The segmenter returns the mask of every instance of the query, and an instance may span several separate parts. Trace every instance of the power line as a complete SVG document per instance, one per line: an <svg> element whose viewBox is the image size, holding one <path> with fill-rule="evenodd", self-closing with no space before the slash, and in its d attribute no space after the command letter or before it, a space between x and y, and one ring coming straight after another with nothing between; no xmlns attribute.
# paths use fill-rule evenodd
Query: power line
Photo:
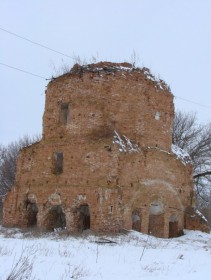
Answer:
<svg viewBox="0 0 211 280"><path fill-rule="evenodd" d="M39 46L43 48L47 49L51 51L59 54L69 58L74 59L74 58L66 54L59 51L53 49L49 47L39 43L31 40L27 38L17 34L13 32L7 30L0 27L0 31L1 30L9 34L17 37L23 40L27 41L31 43Z"/></svg>
<svg viewBox="0 0 211 280"><path fill-rule="evenodd" d="M31 72L20 69L6 64L0 62L0 65L2 65L9 68L22 72L36 77L46 80L49 80L44 77L33 73L31 73Z"/></svg>
<svg viewBox="0 0 211 280"><path fill-rule="evenodd" d="M1 30L5 32L21 39L27 41L31 43L39 46L43 48L47 49L51 51L67 57L73 59L75 58L64 53L53 49L49 47L39 43L31 40L27 38L10 31L0 27L0 31ZM174 95L174 97L199 106L206 108L211 109L211 107L195 102L184 98L182 98L178 96ZM9 66L5 64L5 66L21 71L27 73L27 74L31 74L35 76L41 77L41 76L34 74L28 72L11 66ZM0 64L4 65L3 63Z"/></svg>
<svg viewBox="0 0 211 280"><path fill-rule="evenodd" d="M31 43L39 46L46 49L59 54L65 56L69 58L73 59L75 58L64 53L53 49L49 47L39 43L31 40L27 38L10 31L0 27L0 31L1 30L9 34ZM195 102L178 96L174 95L174 97L190 103L203 107L209 109L211 109L211 107ZM24 70L22 70L18 68L13 67L2 63L0 63L1 64L10 68L12 68L19 71L24 72L31 75L35 76L45 79L47 79L43 77L29 72Z"/></svg>
<svg viewBox="0 0 211 280"><path fill-rule="evenodd" d="M9 64L1 63L0 61L0 65L16 70L30 75L46 80L50 80L44 77L30 72L25 70L23 70L19 68L13 66L7 65ZM211 107L195 102L184 98L182 98L178 96L174 95L174 97L185 101L199 106L209 109L211 109Z"/></svg>
<svg viewBox="0 0 211 280"><path fill-rule="evenodd" d="M178 96L174 95L174 97L185 101L199 106L209 109L211 109L211 107L198 103L184 98L182 98Z"/></svg>

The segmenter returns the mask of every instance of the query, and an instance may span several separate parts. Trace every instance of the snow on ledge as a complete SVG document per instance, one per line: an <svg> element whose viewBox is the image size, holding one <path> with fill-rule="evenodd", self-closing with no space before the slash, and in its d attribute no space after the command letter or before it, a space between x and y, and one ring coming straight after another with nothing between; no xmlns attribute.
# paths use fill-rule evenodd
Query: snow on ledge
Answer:
<svg viewBox="0 0 211 280"><path fill-rule="evenodd" d="M181 160L184 165L192 163L192 161L189 154L184 150L177 146L173 144L172 145L172 151L177 157L177 159Z"/></svg>
<svg viewBox="0 0 211 280"><path fill-rule="evenodd" d="M153 81L155 83L155 87L161 90L169 90L170 92L170 88L169 87L162 79L158 78L151 74L150 70L147 68L143 68L143 70L145 77L149 80Z"/></svg>
<svg viewBox="0 0 211 280"><path fill-rule="evenodd" d="M117 65L113 64L109 65L105 64L105 66L103 63L101 67L100 67L93 65L88 65L90 64L81 66L82 69L86 71L98 72L105 71L109 72L118 71L123 71L130 72L134 69L132 65L131 66L131 67L124 66L116 64Z"/></svg>
<svg viewBox="0 0 211 280"><path fill-rule="evenodd" d="M130 139L124 135L122 135L122 137L115 131L114 130L113 144L115 144L116 143L119 147L119 151L122 152L126 152L124 153L128 152L131 153L136 152L140 152L140 149L137 144L133 143L132 143Z"/></svg>

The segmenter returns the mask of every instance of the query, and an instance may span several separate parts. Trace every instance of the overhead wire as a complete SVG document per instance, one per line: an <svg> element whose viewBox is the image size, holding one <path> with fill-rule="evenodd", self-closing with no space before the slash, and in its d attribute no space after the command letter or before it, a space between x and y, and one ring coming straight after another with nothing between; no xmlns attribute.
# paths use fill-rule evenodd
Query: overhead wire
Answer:
<svg viewBox="0 0 211 280"><path fill-rule="evenodd" d="M46 80L48 80L48 79L44 77L30 72L25 70L23 70L19 68L12 66L9 65L4 63L0 62L0 65L2 65L9 68L22 72L36 77Z"/></svg>
<svg viewBox="0 0 211 280"><path fill-rule="evenodd" d="M61 52L49 47L34 41L22 36L10 31L0 27L0 31L1 30L5 32L21 39L36 45L51 51L59 54L69 58L74 59L74 57L68 55L62 52Z"/></svg>
<svg viewBox="0 0 211 280"><path fill-rule="evenodd" d="M64 56L69 58L73 59L75 58L62 52L58 51L54 49L39 43L25 37L17 34L1 27L0 26L0 30L12 35L26 41L41 47L46 49ZM45 78L44 77L19 68L5 64L0 62L0 64L6 67L11 68L15 70L20 71L27 74L38 77L43 79L47 80L49 79ZM175 98L180 99L187 102L203 107L209 109L211 109L211 107L203 104L197 103L199 102L192 101L188 99L183 98L176 95L174 95Z"/></svg>
<svg viewBox="0 0 211 280"><path fill-rule="evenodd" d="M196 105L209 109L211 109L211 107L206 105L201 104L197 102L189 100L190 99L187 99L174 95L174 97L182 100Z"/></svg>
<svg viewBox="0 0 211 280"><path fill-rule="evenodd" d="M36 74L33 73L19 68L13 66L0 62L0 65L16 70L26 74L30 75L46 80L51 80L48 78L46 78L40 75ZM191 103L205 108L210 109L211 109L211 107L195 102L184 98L182 98L178 96L174 95L174 97L185 101L189 103Z"/></svg>

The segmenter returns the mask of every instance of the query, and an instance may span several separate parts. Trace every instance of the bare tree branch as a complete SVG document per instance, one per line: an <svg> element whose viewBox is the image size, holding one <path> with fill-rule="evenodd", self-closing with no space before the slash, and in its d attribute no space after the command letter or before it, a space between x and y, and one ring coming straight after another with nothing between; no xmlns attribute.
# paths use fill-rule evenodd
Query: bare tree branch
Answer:
<svg viewBox="0 0 211 280"><path fill-rule="evenodd" d="M28 137L30 136L25 136L15 142L13 142L6 146L0 145L0 195L1 197L5 195L10 189L14 183L15 182L16 164L16 160L18 156L20 149L27 146L31 145L31 144L40 140L40 136Z"/></svg>
<svg viewBox="0 0 211 280"><path fill-rule="evenodd" d="M193 175L194 180L196 178L203 177L207 175L211 175L211 171L204 171L206 172L199 173L195 175Z"/></svg>
<svg viewBox="0 0 211 280"><path fill-rule="evenodd" d="M195 184L196 191L198 199L202 202L202 198L207 203L210 201L207 199L211 193L211 130L211 123L204 125L198 124L197 119L195 113L185 113L178 111L180 112L176 112L174 123L173 132L173 144L174 144L187 151L192 159L194 176L193 176Z"/></svg>

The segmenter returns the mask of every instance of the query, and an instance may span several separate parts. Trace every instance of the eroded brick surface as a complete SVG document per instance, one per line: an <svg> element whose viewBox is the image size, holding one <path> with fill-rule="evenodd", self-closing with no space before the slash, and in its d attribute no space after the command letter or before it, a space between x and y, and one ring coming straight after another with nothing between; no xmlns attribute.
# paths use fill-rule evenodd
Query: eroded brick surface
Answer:
<svg viewBox="0 0 211 280"><path fill-rule="evenodd" d="M208 223L205 217L198 211L191 207L187 207L185 213L185 228L188 229L194 230L198 230L200 229L201 231L209 233L210 231L210 227L209 229Z"/></svg>
<svg viewBox="0 0 211 280"><path fill-rule="evenodd" d="M163 81L156 81L150 74L147 69L134 69L128 64L101 63L84 67L76 65L70 72L51 81L47 88L45 110L43 117L43 136L40 142L23 149L18 157L16 183L5 199L3 221L5 226L35 226L46 229L52 229L58 227L64 227L71 232L77 232L89 228L95 231L118 232L124 229L135 229L161 237L176 236L184 227L184 209L193 203L193 191L192 170L190 164L184 164L171 152L172 126L174 114L173 97Z"/></svg>

